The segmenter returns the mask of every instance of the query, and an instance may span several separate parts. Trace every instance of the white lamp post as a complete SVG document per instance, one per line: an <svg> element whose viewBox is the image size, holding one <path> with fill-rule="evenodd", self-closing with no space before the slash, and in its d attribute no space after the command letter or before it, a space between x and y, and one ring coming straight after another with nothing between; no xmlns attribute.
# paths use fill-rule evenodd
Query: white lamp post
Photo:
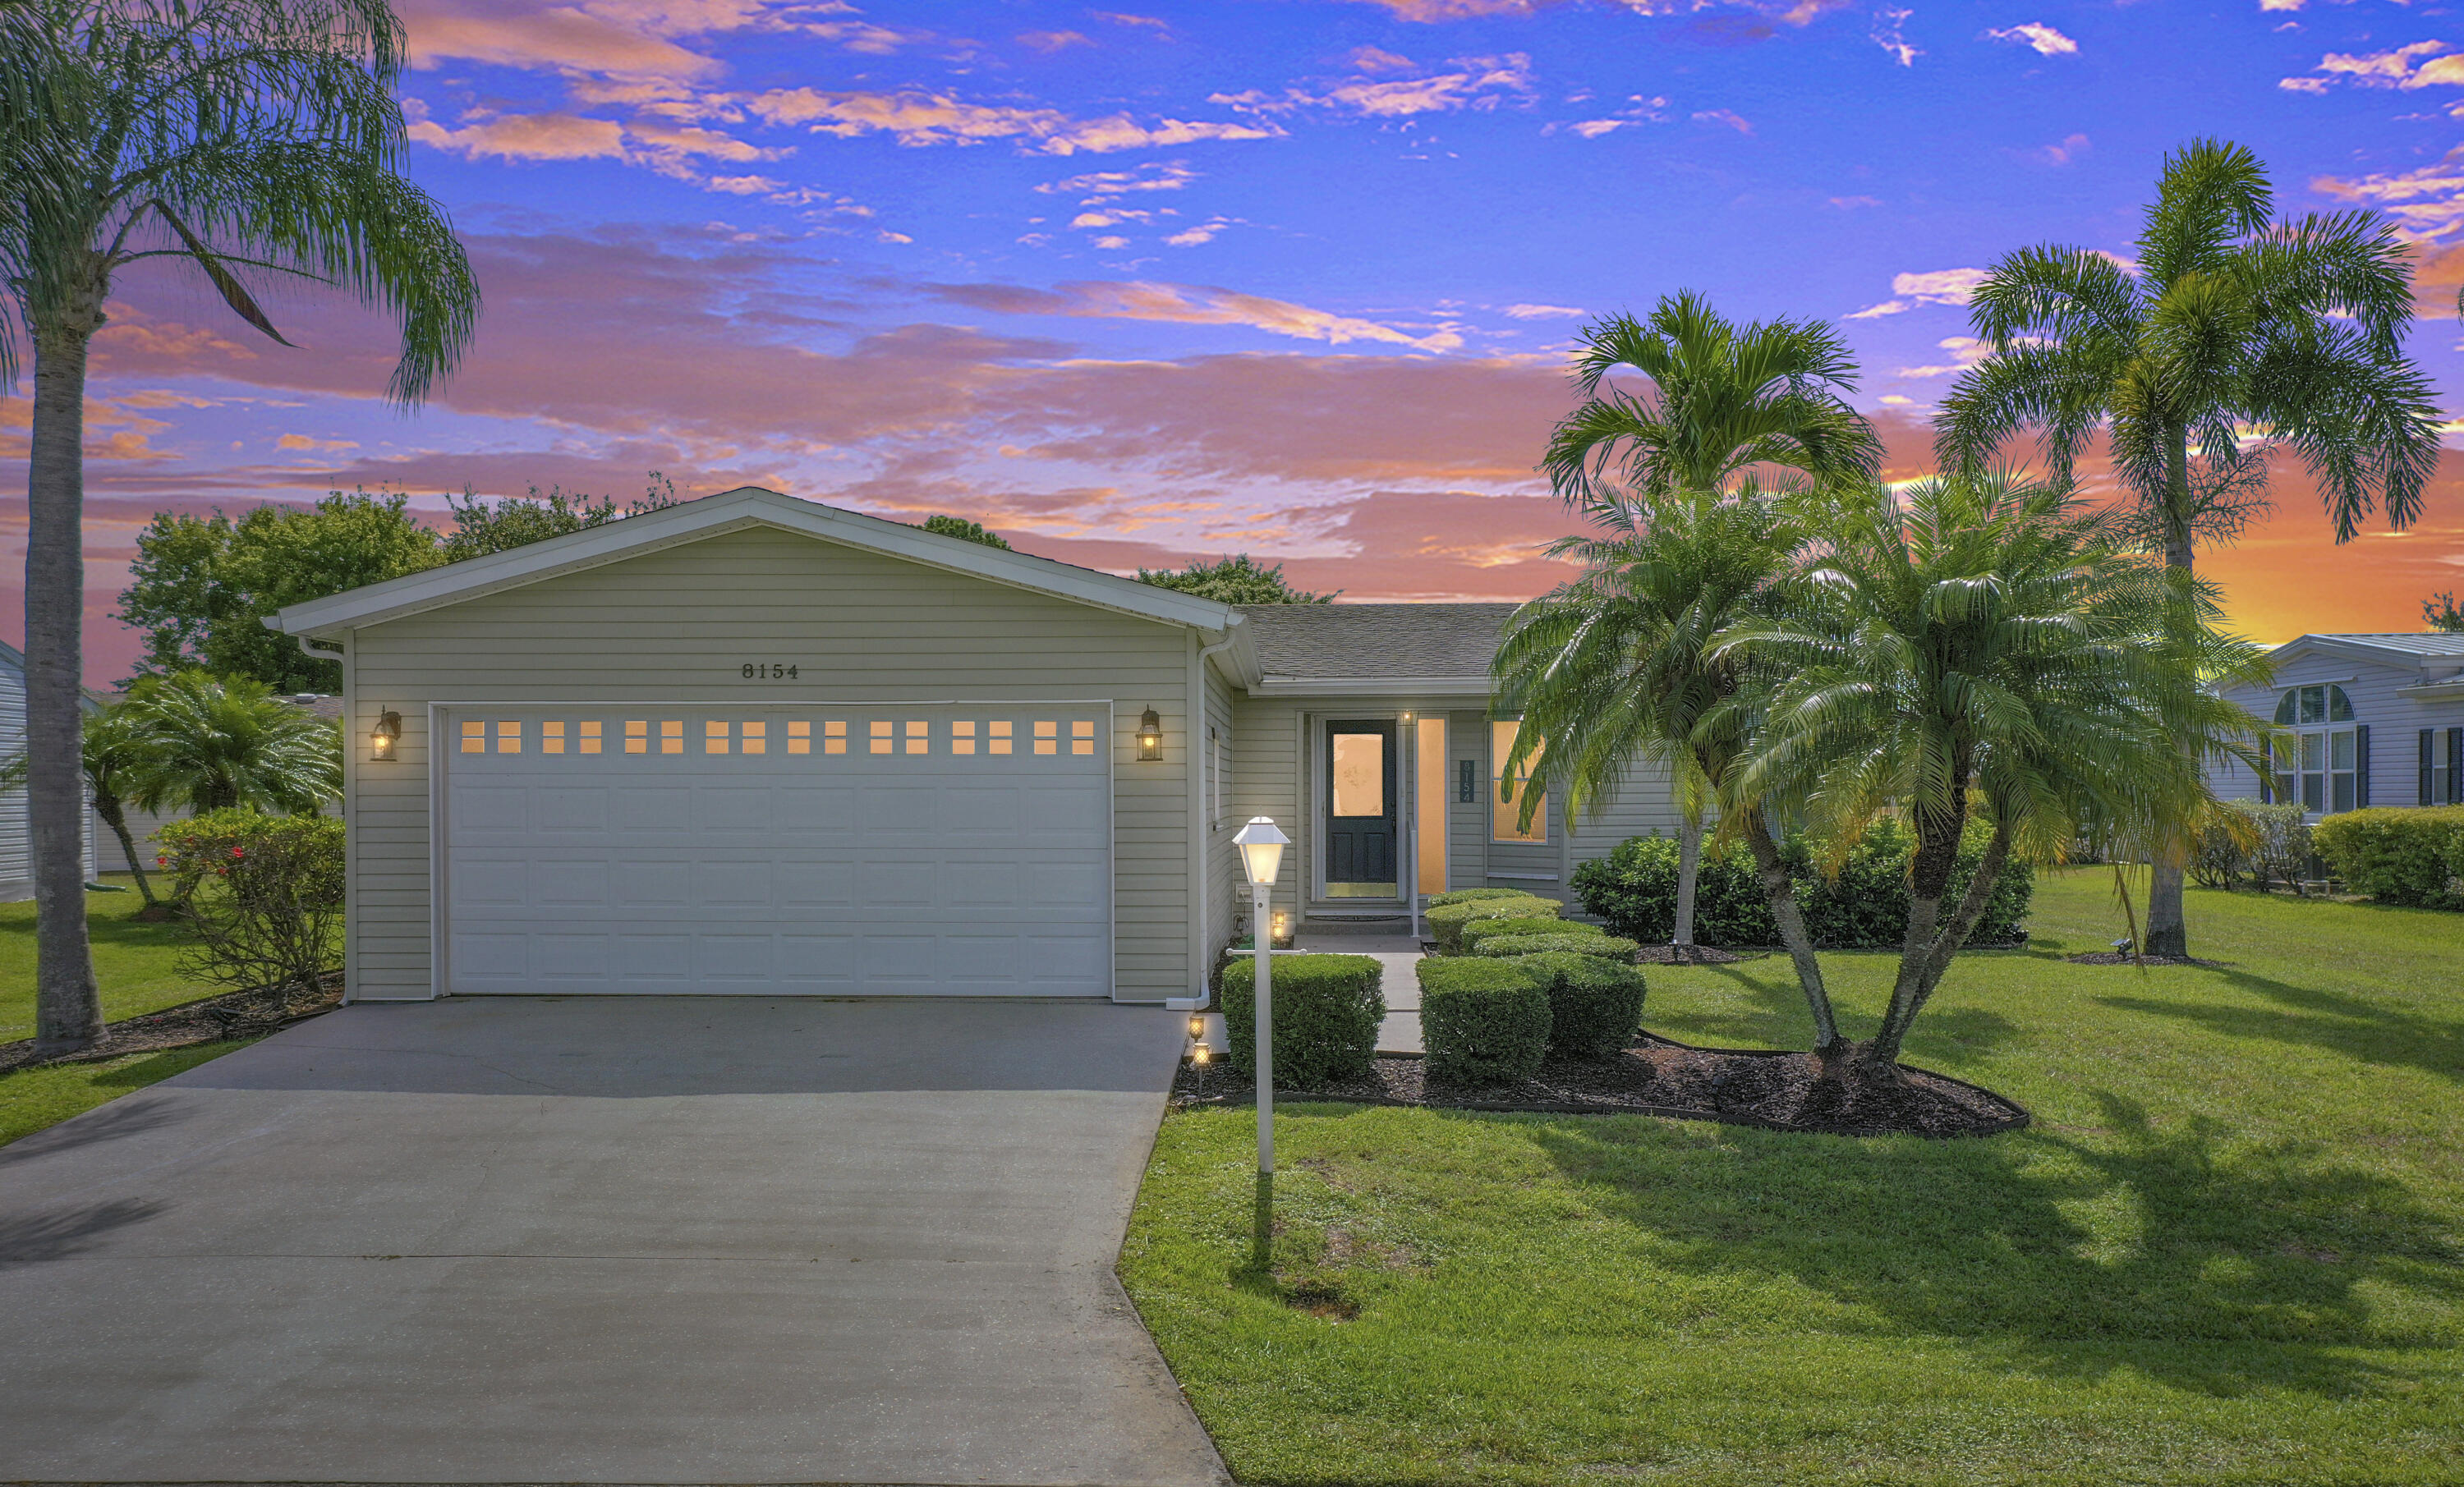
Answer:
<svg viewBox="0 0 2464 1487"><path fill-rule="evenodd" d="M1234 837L1251 887L1254 961L1254 1005L1258 1132L1258 1161L1253 1235L1253 1262L1263 1269L1270 1260L1273 1160L1271 1001L1273 934L1270 912L1270 895L1288 839L1268 817L1255 817Z"/></svg>

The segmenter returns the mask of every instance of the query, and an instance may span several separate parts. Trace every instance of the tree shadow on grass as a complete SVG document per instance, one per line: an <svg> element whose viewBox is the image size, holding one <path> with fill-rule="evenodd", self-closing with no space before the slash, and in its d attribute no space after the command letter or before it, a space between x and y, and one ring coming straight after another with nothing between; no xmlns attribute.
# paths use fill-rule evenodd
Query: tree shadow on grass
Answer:
<svg viewBox="0 0 2464 1487"><path fill-rule="evenodd" d="M1789 963L1775 957L1772 961L1700 968L1735 987L1741 1006L1690 1011L1661 1025L1647 995L1644 1025L1683 1041L1721 1046L1805 1050L1814 1046L1813 1020ZM2018 1033L2018 1026L1998 1013L1980 1007L1938 1004L1926 1010L1912 1031L1908 1059L1923 1065L1928 1047L1939 1054L1947 1043L1961 1056L1983 1055ZM1838 1007L1844 1029L1851 1037L1870 1035L1874 1028L1850 1008Z"/></svg>
<svg viewBox="0 0 2464 1487"><path fill-rule="evenodd" d="M2007 1366L2051 1377L2091 1377L2125 1368L2216 1396L2283 1388L2334 1396L2373 1389L2384 1373L2363 1350L2447 1345L2446 1320L2464 1300L2464 1256L2451 1221L2394 1180L2336 1163L2318 1144L2286 1142L2227 1149L2227 1128L2205 1119L2156 1127L2137 1103L2097 1091L2108 1136L2093 1144L2040 1131L1985 1141L1856 1140L1730 1130L1709 1138L1641 1121L1551 1121L1533 1138L1603 1213L1641 1230L1653 1265L1685 1278L1783 1277L1909 1338L1957 1340L1999 1354Z"/></svg>
<svg viewBox="0 0 2464 1487"><path fill-rule="evenodd" d="M2100 1005L2189 1021L2227 1036L2304 1044L2370 1063L2411 1067L2464 1082L2464 1019L2443 1018L2392 1009L2363 996L2287 983L2245 972L2226 971L2215 973L2224 984L2277 1003L2271 1008L2121 995L2098 997Z"/></svg>

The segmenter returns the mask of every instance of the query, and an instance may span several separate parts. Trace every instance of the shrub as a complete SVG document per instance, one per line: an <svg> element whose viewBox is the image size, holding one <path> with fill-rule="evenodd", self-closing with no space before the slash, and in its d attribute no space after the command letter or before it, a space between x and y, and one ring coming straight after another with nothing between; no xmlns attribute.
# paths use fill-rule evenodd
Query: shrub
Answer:
<svg viewBox="0 0 2464 1487"><path fill-rule="evenodd" d="M183 972L233 988L279 988L288 995L313 992L320 973L337 960L344 892L344 826L340 820L319 816L276 816L240 809L223 809L164 825L155 834L176 892L187 908L197 944L184 958Z"/></svg>
<svg viewBox="0 0 2464 1487"><path fill-rule="evenodd" d="M1462 957L1425 957L1415 963L1421 995L1421 1021L1428 1077L1433 1081L1462 1084L1500 1083L1527 1078L1538 1068L1547 1052L1551 1025L1551 1001L1539 983L1514 961Z"/></svg>
<svg viewBox="0 0 2464 1487"><path fill-rule="evenodd" d="M2218 814L2203 830L2188 867L2194 880L2205 886L2233 888L2249 878L2262 891L2273 882L2296 883L2311 857L2311 830L2299 804L2267 804L2247 800L2219 801Z"/></svg>
<svg viewBox="0 0 2464 1487"><path fill-rule="evenodd" d="M1276 1084L1305 1087L1366 1076L1371 1070L1378 1030L1386 1012L1380 982L1381 963L1367 954L1309 954L1275 955L1272 981L1272 1040ZM1227 961L1219 977L1219 1004L1226 1024L1229 1061L1242 1073L1255 1075L1255 956L1243 956Z"/></svg>
<svg viewBox="0 0 2464 1487"><path fill-rule="evenodd" d="M1556 918L1560 907L1552 901L1525 894L1451 904L1431 908L1422 915L1433 937L1443 952L1460 952L1460 932L1464 926L1476 920L1511 917Z"/></svg>
<svg viewBox="0 0 2464 1487"><path fill-rule="evenodd" d="M1636 968L1582 953L1560 951L1530 954L1513 963L1543 989L1551 1008L1550 1052L1578 1058L1606 1058L1628 1046L1639 1029L1645 997L1645 975Z"/></svg>
<svg viewBox="0 0 2464 1487"><path fill-rule="evenodd" d="M1458 933L1459 944L1465 952L1473 952L1482 941L1493 937L1534 934L1605 934L1597 926L1576 921L1564 921L1553 915L1518 915L1511 917L1478 919L1465 924Z"/></svg>
<svg viewBox="0 0 2464 1487"><path fill-rule="evenodd" d="M1832 876L1819 870L1820 844L1793 835L1783 845L1783 855L1810 937L1821 949L1893 949L1904 939L1909 900L1908 874L1914 837L1900 822L1884 820L1868 828ZM1673 932L1679 853L1676 841L1656 836L1628 839L1605 857L1578 865L1573 879L1584 909L1606 921L1612 932L1647 944L1667 942ZM1750 854L1742 842L1705 846L1697 889L1696 940L1709 946L1772 945L1779 938ZM2033 891L2034 868L2015 860L2007 864L1969 939L1973 945L2004 944L2021 939ZM1955 863L1947 901L1954 905L1972 882L1990 834L1983 822L1971 822Z"/></svg>
<svg viewBox="0 0 2464 1487"><path fill-rule="evenodd" d="M1535 896L1523 889L1485 887L1477 887L1450 891L1431 897L1427 906L1431 908L1502 898L1524 898Z"/></svg>
<svg viewBox="0 0 2464 1487"><path fill-rule="evenodd" d="M1511 958L1551 951L1570 951L1601 959L1632 964L1641 949L1635 941L1595 931L1587 933L1567 932L1492 936L1482 940L1473 954L1492 958ZM1566 929L1587 928L1569 925Z"/></svg>
<svg viewBox="0 0 2464 1487"><path fill-rule="evenodd" d="M2318 851L2351 889L2385 904L2454 908L2461 902L2450 886L2457 876L2452 864L2464 833L2464 807L2369 808L2324 817L2311 833Z"/></svg>

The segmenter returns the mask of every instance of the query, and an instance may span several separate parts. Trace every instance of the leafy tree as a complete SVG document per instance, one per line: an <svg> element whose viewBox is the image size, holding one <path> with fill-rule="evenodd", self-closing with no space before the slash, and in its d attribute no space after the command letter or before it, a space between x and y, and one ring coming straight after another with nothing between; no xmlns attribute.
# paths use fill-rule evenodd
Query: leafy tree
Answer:
<svg viewBox="0 0 2464 1487"><path fill-rule="evenodd" d="M521 546L678 504L672 483L659 471L650 471L646 496L620 508L610 496L568 495L558 486L542 496L534 484L526 496L490 500L467 486L459 498L447 497L454 529L444 537L438 551L444 561L456 561Z"/></svg>
<svg viewBox="0 0 2464 1487"><path fill-rule="evenodd" d="M139 675L162 675L193 668L255 679L282 691L339 691L340 664L304 655L291 637L266 628L261 621L282 607L430 568L440 561L436 535L407 512L406 496L336 492L307 510L268 504L232 520L218 511L209 517L161 514L137 536L138 553L118 618L146 633Z"/></svg>
<svg viewBox="0 0 2464 1487"><path fill-rule="evenodd" d="M2341 543L2377 508L2398 528L2418 515L2424 484L2438 461L2437 413L2429 383L2400 348L2413 313L2410 254L2383 217L2359 211L2277 220L2268 173L2248 148L2201 139L2167 157L2137 243L2135 269L2093 250L2046 244L2007 255L1973 294L1970 321L1992 354L1959 379L1937 419L1937 454L1945 470L1982 470L2012 433L2033 427L2058 479L2068 481L2079 448L2101 427L2131 494L2137 539L2187 576L2197 541L2231 541L2264 502L2271 455L2287 448L2301 457L2321 488ZM2146 948L2157 954L2188 953L2182 908L2183 842L2160 847L2150 890Z"/></svg>
<svg viewBox="0 0 2464 1487"><path fill-rule="evenodd" d="M129 864L145 905L152 909L158 903L148 873L126 822L125 810L132 795L143 794L145 770L152 756L149 743L123 704L110 708L85 721L81 733L82 771L98 815L114 833ZM27 754L21 751L0 763L0 794L25 789L28 771Z"/></svg>
<svg viewBox="0 0 2464 1487"><path fill-rule="evenodd" d="M192 671L141 680L117 711L139 744L139 756L122 792L146 810L184 809L197 813L234 808L279 813L311 814L341 793L341 729L276 696L261 681Z"/></svg>
<svg viewBox="0 0 2464 1487"><path fill-rule="evenodd" d="M1978 921L2008 860L2057 861L2076 838L2116 826L2158 834L2190 831L2212 807L2205 766L2227 757L2259 769L2261 725L2202 682L2249 680L2264 671L2256 648L2213 631L2214 601L2186 576L2109 549L2102 522L2057 487L1989 475L1922 482L1901 498L1879 485L1839 494L1823 515L1803 598L1761 623L1733 630L1710 653L1747 667L1752 732L1737 792L1806 821L1810 832L1842 853L1883 815L1900 816L1915 838L1907 925L1893 992L1879 1033L1862 1047L1823 1050L1832 1073L1894 1081L1903 1041ZM1969 817L1981 817L1992 833L1965 896L1950 903L1947 894ZM2198 623L2186 636L2178 620L2187 610Z"/></svg>
<svg viewBox="0 0 2464 1487"><path fill-rule="evenodd" d="M384 0L16 0L0 44L0 273L14 317L0 317L0 374L12 387L20 335L31 347L34 388L30 449L26 643L32 851L37 908L37 1045L51 1051L87 1045L100 1030L80 878L81 460L88 351L121 271L149 259L191 262L240 318L285 345L234 270L285 274L340 287L392 313L403 338L388 395L399 406L415 406L452 367L474 329L479 294L442 207L396 174L406 131L395 86L405 58L405 29Z"/></svg>
<svg viewBox="0 0 2464 1487"><path fill-rule="evenodd" d="M2424 623L2432 632L2464 632L2464 609L2459 609L2455 595L2451 591L2442 591L2424 601L2422 606Z"/></svg>
<svg viewBox="0 0 2464 1487"><path fill-rule="evenodd" d="M1199 596L1228 604L1331 603L1338 593L1317 594L1295 589L1284 576L1281 564L1265 568L1244 553L1211 563L1195 560L1182 570L1139 568L1135 579L1140 582Z"/></svg>
<svg viewBox="0 0 2464 1487"><path fill-rule="evenodd" d="M1822 481L1871 475L1881 449L1871 425L1845 403L1858 372L1837 334L1818 322L1781 319L1736 325L1690 292L1661 298L1647 320L1617 316L1585 329L1574 377L1587 401L1553 431L1544 465L1557 492L1600 527L1601 536L1561 539L1551 553L1585 564L1585 577L1519 613L1497 663L1502 707L1519 707L1531 726L1518 734L1513 770L1537 750L1539 777L1568 791L1569 806L1613 795L1624 760L1639 754L1665 763L1680 802L1682 865L1674 944L1691 947L1705 805L1724 785L1737 738L1700 734L1704 720L1736 686L1733 667L1707 664L1704 648L1779 584L1802 537L1746 470L1773 466ZM1785 882L1776 845L1757 815L1740 820L1770 886ZM1823 1042L1834 1034L1817 965L1801 966ZM1608 381L1622 366L1650 379L1648 391L1628 393Z"/></svg>
<svg viewBox="0 0 2464 1487"><path fill-rule="evenodd" d="M975 521L949 514L936 514L928 517L921 525L922 530L937 535L957 538L1005 551L1013 550L1007 541Z"/></svg>

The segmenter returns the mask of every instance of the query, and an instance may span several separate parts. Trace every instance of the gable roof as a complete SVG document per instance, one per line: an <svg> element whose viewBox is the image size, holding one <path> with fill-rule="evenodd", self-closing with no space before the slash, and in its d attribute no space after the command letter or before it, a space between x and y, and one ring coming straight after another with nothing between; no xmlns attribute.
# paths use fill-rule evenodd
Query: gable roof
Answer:
<svg viewBox="0 0 2464 1487"><path fill-rule="evenodd" d="M1510 602L1477 603L1289 604L1241 606L1261 676L1250 689L1266 694L1310 690L1489 692L1489 669L1506 620L1520 606Z"/></svg>
<svg viewBox="0 0 2464 1487"><path fill-rule="evenodd" d="M2423 672L2448 672L2464 666L2464 633L2430 632L2422 633L2369 633L2306 634L2275 648L2268 659L2279 665L2305 653L2323 653L2345 659Z"/></svg>
<svg viewBox="0 0 2464 1487"><path fill-rule="evenodd" d="M1236 607L1093 570L951 537L755 487L745 487L544 540L287 607L266 620L269 626L293 635L320 636L379 623L729 532L764 527L789 532L1155 622L1221 632L1242 623Z"/></svg>

